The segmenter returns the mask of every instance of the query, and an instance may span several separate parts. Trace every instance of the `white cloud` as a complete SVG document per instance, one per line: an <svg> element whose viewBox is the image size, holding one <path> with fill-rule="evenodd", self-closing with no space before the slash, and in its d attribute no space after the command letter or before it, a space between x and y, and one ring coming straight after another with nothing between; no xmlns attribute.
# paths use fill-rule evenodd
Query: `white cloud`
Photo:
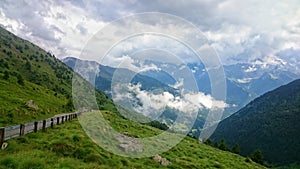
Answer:
<svg viewBox="0 0 300 169"><path fill-rule="evenodd" d="M184 79L183 78L179 78L179 82L178 80L172 87L176 89L177 89L183 86L184 84Z"/></svg>
<svg viewBox="0 0 300 169"><path fill-rule="evenodd" d="M81 50L91 37L106 24L114 20L124 16L136 13L157 11L158 12L169 13L181 17L190 21L203 31L208 38L211 45L216 49L220 56L223 63L240 62L246 62L254 59L267 57L291 48L296 50L300 49L300 2L297 0L277 1L269 0L264 1L254 0L249 1L229 0L221 0L201 1L195 0L174 2L170 0L158 1L129 1L131 2L102 0L96 1L84 1L80 0L68 1L31 1L21 0L16 3L14 1L4 0L0 5L0 17L1 25L14 33L39 45L48 51L52 51L57 57L74 56L79 57ZM166 32L174 32L185 29L173 23L167 24L165 28L161 26L164 21L159 18L155 21L146 19L131 21L136 30L146 26L155 28L160 27ZM144 37L143 44L164 44L166 49L174 48L174 50L184 51L184 49L166 42L160 42L150 37ZM132 41L131 43L124 44L123 49L128 51L134 48L140 48L145 47L136 42ZM102 47L109 49L110 45ZM183 52L190 56L190 53ZM123 36L121 34L113 36ZM121 56L126 54L122 53Z"/></svg>
<svg viewBox="0 0 300 169"><path fill-rule="evenodd" d="M243 71L246 73L254 72L258 69L254 66L256 65L251 65L253 66L249 66L246 70Z"/></svg>
<svg viewBox="0 0 300 169"><path fill-rule="evenodd" d="M113 93L114 93L113 98L117 103L121 103L124 107L132 108L136 111L145 115L153 117L158 117L164 110L167 107L178 110L186 114L193 113L197 113L201 110L206 109L224 109L228 105L222 101L215 100L214 98L209 95L199 92L181 91L180 95L174 95L168 92L154 93L150 91L142 90L140 84L135 85L131 84L119 84L114 86Z"/></svg>
<svg viewBox="0 0 300 169"><path fill-rule="evenodd" d="M242 79L237 79L237 82L240 83L247 83L252 82L250 81L254 79L252 78L244 78Z"/></svg>

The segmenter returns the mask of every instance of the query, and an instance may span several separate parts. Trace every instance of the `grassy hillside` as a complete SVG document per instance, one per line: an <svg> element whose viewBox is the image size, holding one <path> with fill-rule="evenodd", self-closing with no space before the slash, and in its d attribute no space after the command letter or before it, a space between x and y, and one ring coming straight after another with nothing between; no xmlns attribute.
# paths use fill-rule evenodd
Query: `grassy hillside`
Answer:
<svg viewBox="0 0 300 169"><path fill-rule="evenodd" d="M212 136L211 140L218 141L224 138L229 145L237 143L240 145L241 154L245 155L249 155L256 149L260 149L263 153L264 156L267 161L277 164L286 164L300 162L300 144L299 140L300 136L300 89L300 80L297 80L290 83L265 94L251 102L245 107L233 115L221 122Z"/></svg>
<svg viewBox="0 0 300 169"><path fill-rule="evenodd" d="M57 59L50 53L29 42L18 37L0 27L0 104L0 126L4 126L26 122L51 116L55 114L69 112L73 111L72 95L71 91L72 87L72 77L73 73L71 69L63 63ZM107 99L105 95L99 92L96 92L98 100L102 100L102 108L108 108L112 110L114 106L111 100Z"/></svg>
<svg viewBox="0 0 300 169"><path fill-rule="evenodd" d="M0 150L0 168L75 168L167 168L160 164L156 162L151 158L142 158L138 159L132 158L127 158L115 155L108 152L99 147L89 139L82 129L78 121L74 120L73 122L69 122L62 125L57 126L53 129L48 129L46 133L34 133L14 139L8 141L8 147L4 150ZM238 155L216 149L201 143L191 137L186 137L181 143L161 155L172 163L167 167L169 168L252 168L265 168L253 162L246 162L246 159ZM147 137L161 133L162 131L155 128L126 120L113 113L105 111L103 115L118 132L127 132L136 137Z"/></svg>

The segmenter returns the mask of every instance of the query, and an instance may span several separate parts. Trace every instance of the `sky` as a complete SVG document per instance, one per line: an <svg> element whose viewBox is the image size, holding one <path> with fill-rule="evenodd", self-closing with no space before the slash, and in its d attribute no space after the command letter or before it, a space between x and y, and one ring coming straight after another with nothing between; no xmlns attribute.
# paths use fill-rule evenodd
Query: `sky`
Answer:
<svg viewBox="0 0 300 169"><path fill-rule="evenodd" d="M237 0L191 0L187 1L181 0L127 0L96 0L92 1L86 0L46 0L42 1L34 0L19 0L15 1L7 0L1 0L0 7L0 25L13 33L38 45L47 51L51 51L55 56L61 59L70 56L79 57L89 40L100 30L114 21L124 17L140 13L149 12L157 12L169 14L182 18L191 23L200 30L207 39L207 43L215 49L224 65L239 62L248 62L258 59L269 61L275 58L283 59L288 62L298 62L300 47L300 0L287 0L283 1L275 0L247 0L243 1ZM138 28L141 25L148 26L159 24L154 21L141 18L130 21L131 26ZM138 41L131 40L134 45L119 45L127 50L135 47L141 40L145 42L155 42L155 40L147 40L148 36L140 36ZM182 28L171 24L167 26L169 30L175 32ZM164 46L163 50L167 50L175 47L177 42L168 46ZM166 25L158 29L166 29ZM114 58L124 57L120 55ZM116 36L125 36L121 34Z"/></svg>

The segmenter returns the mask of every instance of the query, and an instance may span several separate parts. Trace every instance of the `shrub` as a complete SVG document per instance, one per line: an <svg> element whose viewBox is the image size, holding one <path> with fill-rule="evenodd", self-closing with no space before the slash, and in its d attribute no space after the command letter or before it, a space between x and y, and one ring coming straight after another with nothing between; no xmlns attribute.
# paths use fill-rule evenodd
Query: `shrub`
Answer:
<svg viewBox="0 0 300 169"><path fill-rule="evenodd" d="M9 78L9 73L10 72L6 71L5 70L3 78L4 80L8 80Z"/></svg>
<svg viewBox="0 0 300 169"><path fill-rule="evenodd" d="M257 151L256 149L250 157L254 162L261 164L263 164L264 160L263 159L263 155L261 150L257 149Z"/></svg>
<svg viewBox="0 0 300 169"><path fill-rule="evenodd" d="M240 152L240 146L236 143L232 148L232 152L236 154L239 154Z"/></svg>
<svg viewBox="0 0 300 169"><path fill-rule="evenodd" d="M17 77L18 81L17 79L18 84L23 85L24 85L24 80L22 76L23 75L18 74Z"/></svg>
<svg viewBox="0 0 300 169"><path fill-rule="evenodd" d="M226 151L228 150L226 143L224 139L222 139L219 145L219 149Z"/></svg>

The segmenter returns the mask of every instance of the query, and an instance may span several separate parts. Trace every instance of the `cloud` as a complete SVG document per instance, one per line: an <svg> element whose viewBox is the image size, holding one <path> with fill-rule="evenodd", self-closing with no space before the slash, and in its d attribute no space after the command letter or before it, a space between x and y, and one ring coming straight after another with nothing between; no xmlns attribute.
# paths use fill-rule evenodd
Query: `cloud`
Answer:
<svg viewBox="0 0 300 169"><path fill-rule="evenodd" d="M176 89L177 89L183 86L184 84L184 79L183 78L179 78L179 81L175 83L172 87Z"/></svg>
<svg viewBox="0 0 300 169"><path fill-rule="evenodd" d="M258 0L249 1L229 0L222 0L200 1L196 0L184 1L178 1L166 0L162 1L158 0L150 1L144 0L138 1L134 0L128 1L103 0L91 1L80 0L54 1L39 1L35 0L29 1L21 0L17 3L7 0L3 0L0 5L0 14L1 25L19 36L38 44L46 50L50 50L60 58L70 55L79 57L81 50L90 38L100 29L106 24L121 17L137 13L150 12L159 12L172 14L186 19L195 25L207 36L209 43L216 49L224 64L228 64L238 62L248 62L253 59L268 57L289 49L300 50L300 12L299 8L300 2L296 0L279 1L267 0L262 2ZM149 18L145 18L141 20L131 21L133 26L138 29L142 26L154 27L158 25L162 25L164 21L157 20L149 20ZM161 27L171 32L184 29L179 25L165 24L169 27ZM166 50L175 46L165 41L157 44L165 44ZM141 48L146 46L138 46L137 42L132 40L133 46L128 45L127 47L133 47ZM144 42L150 44L158 41L152 39ZM184 56L190 55L183 52L181 55ZM123 34L113 35L120 37ZM112 46L103 46L108 49ZM123 53L117 57L127 54Z"/></svg>
<svg viewBox="0 0 300 169"><path fill-rule="evenodd" d="M60 58L68 56L79 56L82 49L89 38L94 32L102 27L104 23L89 17L89 15L82 4L77 2L75 6L75 1L70 2L66 1L63 2L59 1L42 1L42 2L34 0L31 1L21 0L17 3L5 0L0 4L0 18L2 26L6 28L21 37L29 40L43 48L47 51L50 51Z"/></svg>
<svg viewBox="0 0 300 169"><path fill-rule="evenodd" d="M113 98L115 102L120 104L130 109L132 109L147 116L156 118L167 108L175 109L183 113L188 114L193 113L197 113L202 110L207 109L213 110L216 109L224 109L228 105L222 101L215 100L214 98L201 92L193 92L182 90L181 91L180 95L171 94L170 92L163 91L159 93L154 93L150 91L142 90L141 88L141 84L134 85L132 84L118 84L113 87Z"/></svg>

